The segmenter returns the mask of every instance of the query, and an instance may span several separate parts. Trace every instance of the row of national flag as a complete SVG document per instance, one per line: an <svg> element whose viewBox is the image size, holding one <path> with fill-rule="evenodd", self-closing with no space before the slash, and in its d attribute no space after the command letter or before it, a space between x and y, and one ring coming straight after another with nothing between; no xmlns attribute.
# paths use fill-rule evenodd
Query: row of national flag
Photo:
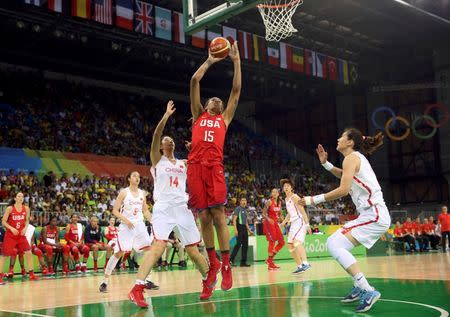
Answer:
<svg viewBox="0 0 450 317"><path fill-rule="evenodd" d="M206 49L213 38L221 36L228 38L231 42L238 41L241 59L256 62L266 63L284 69L346 84L354 84L358 79L358 68L356 64L337 58L329 56L310 50L284 43L268 42L261 36L226 26L216 25L206 30L201 31L189 37L184 32L184 17L182 13L169 10L141 0L24 0L25 3L37 6L46 6L49 10L82 18L91 19L104 24L112 25L158 38L183 44L189 44L197 48Z"/></svg>

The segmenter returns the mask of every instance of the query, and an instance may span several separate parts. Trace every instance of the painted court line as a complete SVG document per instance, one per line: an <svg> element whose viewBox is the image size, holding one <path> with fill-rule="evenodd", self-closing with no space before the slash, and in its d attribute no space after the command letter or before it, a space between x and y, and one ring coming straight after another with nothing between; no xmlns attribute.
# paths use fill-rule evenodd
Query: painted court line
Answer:
<svg viewBox="0 0 450 317"><path fill-rule="evenodd" d="M55 317L52 315L46 315L34 313L18 311L6 310L0 309L0 312L8 313L12 313L20 315L34 316L41 317Z"/></svg>
<svg viewBox="0 0 450 317"><path fill-rule="evenodd" d="M290 299L294 298L301 299L342 299L342 297L324 296L277 296L273 297L261 297L243 298L227 299L211 301L207 301L199 302L184 304L174 305L174 307L182 307L200 305L210 303L218 303L238 301L249 300L256 300L279 299ZM440 317L449 317L449 312L439 307L421 303L407 301L387 299L379 299L379 301L391 302L415 305L426 307L437 311L440 313Z"/></svg>

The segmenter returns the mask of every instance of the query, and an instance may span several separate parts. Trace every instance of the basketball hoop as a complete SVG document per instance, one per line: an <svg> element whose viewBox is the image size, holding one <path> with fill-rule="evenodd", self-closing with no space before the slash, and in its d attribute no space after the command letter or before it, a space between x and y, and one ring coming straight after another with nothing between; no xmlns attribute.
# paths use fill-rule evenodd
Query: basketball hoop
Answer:
<svg viewBox="0 0 450 317"><path fill-rule="evenodd" d="M292 17L299 5L303 3L303 0L264 0L261 4L257 5L265 26L266 28L266 35L265 37L267 41L279 41L290 36L298 30L292 25Z"/></svg>

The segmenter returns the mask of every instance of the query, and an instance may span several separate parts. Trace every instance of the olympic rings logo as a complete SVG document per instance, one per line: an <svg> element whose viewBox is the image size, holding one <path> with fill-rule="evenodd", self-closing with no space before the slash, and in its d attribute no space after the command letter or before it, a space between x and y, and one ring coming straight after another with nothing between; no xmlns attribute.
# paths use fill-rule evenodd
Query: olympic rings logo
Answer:
<svg viewBox="0 0 450 317"><path fill-rule="evenodd" d="M416 137L420 139L425 140L432 138L436 133L438 129L448 123L450 119L450 112L447 106L442 103L428 104L423 114L415 118L411 122L406 118L402 116L397 116L392 108L385 106L379 107L373 111L371 118L372 123L375 128L379 130L384 130L387 136L394 141L402 141L409 137L411 133ZM385 122L384 126L379 124L376 120L376 115L381 112L387 112L392 116ZM405 129L404 133L400 135L393 134L392 130L398 122L403 125ZM427 134L422 134L418 132L418 126L423 123L432 128L431 132ZM433 109L440 109L442 112L442 117L439 123L430 115Z"/></svg>

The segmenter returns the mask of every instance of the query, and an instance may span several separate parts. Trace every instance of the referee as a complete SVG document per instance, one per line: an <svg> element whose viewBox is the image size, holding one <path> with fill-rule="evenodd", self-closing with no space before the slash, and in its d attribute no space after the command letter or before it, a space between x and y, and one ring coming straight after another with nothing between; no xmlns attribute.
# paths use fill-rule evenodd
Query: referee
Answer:
<svg viewBox="0 0 450 317"><path fill-rule="evenodd" d="M245 197L240 198L240 205L234 210L232 219L235 231L235 235L237 236L237 242L232 252L230 259L233 264L234 260L239 250L242 245L242 253L240 267L248 267L250 266L247 262L248 238L249 234L253 234L249 227L247 217L248 210L247 209L247 201Z"/></svg>

